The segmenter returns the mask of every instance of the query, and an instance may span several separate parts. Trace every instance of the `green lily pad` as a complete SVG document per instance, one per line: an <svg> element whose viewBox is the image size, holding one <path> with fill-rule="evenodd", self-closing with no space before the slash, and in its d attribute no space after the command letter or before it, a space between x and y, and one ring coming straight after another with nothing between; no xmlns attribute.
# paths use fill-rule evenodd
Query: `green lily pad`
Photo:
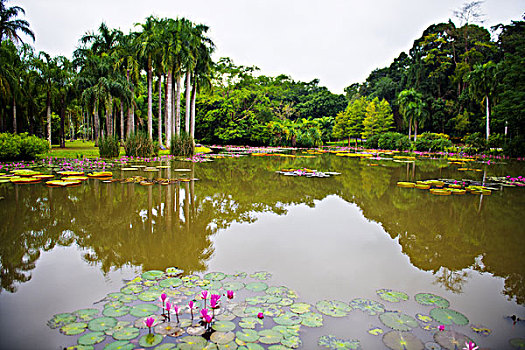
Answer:
<svg viewBox="0 0 525 350"><path fill-rule="evenodd" d="M250 305L254 305L261 304L265 303L268 297L267 295L258 295L251 297L247 297L245 300L246 303Z"/></svg>
<svg viewBox="0 0 525 350"><path fill-rule="evenodd" d="M282 315L274 318L274 322L280 325L294 325L299 324L302 322L302 318L298 315L294 313L290 312L286 312Z"/></svg>
<svg viewBox="0 0 525 350"><path fill-rule="evenodd" d="M235 316L240 317L247 317L246 312L245 314L246 307L242 305L235 305L237 306L233 307L232 312Z"/></svg>
<svg viewBox="0 0 525 350"><path fill-rule="evenodd" d="M409 297L406 293L397 291L394 291L390 289L381 289L376 291L376 292L380 298L386 301L393 302L398 302L405 301L409 299Z"/></svg>
<svg viewBox="0 0 525 350"><path fill-rule="evenodd" d="M139 329L132 327L126 327L121 329L114 332L113 333L113 338L117 340L130 340L136 338L139 334L140 333Z"/></svg>
<svg viewBox="0 0 525 350"><path fill-rule="evenodd" d="M163 320L162 316L156 315L150 315L148 314L147 316L141 317L134 321L134 328L145 329L149 328L145 325L145 322L148 317L152 317L154 320L152 327L154 327L163 321Z"/></svg>
<svg viewBox="0 0 525 350"><path fill-rule="evenodd" d="M143 273L142 273L141 277L144 279L149 280L155 280L164 277L164 272L159 270L151 270Z"/></svg>
<svg viewBox="0 0 525 350"><path fill-rule="evenodd" d="M228 311L226 311L216 316L215 319L219 321L231 321L235 319L236 317L234 314Z"/></svg>
<svg viewBox="0 0 525 350"><path fill-rule="evenodd" d="M177 276L183 273L184 271L184 270L174 267L167 267L165 273L169 276Z"/></svg>
<svg viewBox="0 0 525 350"><path fill-rule="evenodd" d="M164 338L160 335L156 334L146 334L139 338L139 345L143 347L152 347L157 345L161 343L163 339Z"/></svg>
<svg viewBox="0 0 525 350"><path fill-rule="evenodd" d="M271 279L272 274L268 272L262 271L258 272L256 272L250 275L250 277L260 280L268 280L270 277Z"/></svg>
<svg viewBox="0 0 525 350"><path fill-rule="evenodd" d="M268 350L290 350L290 348L286 346L279 344L275 345L272 345L268 347Z"/></svg>
<svg viewBox="0 0 525 350"><path fill-rule="evenodd" d="M69 313L62 313L54 315L52 319L48 321L48 326L53 329L55 329L63 326L67 324L75 322L77 318L76 315Z"/></svg>
<svg viewBox="0 0 525 350"><path fill-rule="evenodd" d="M344 303L340 301L334 301L325 300L317 302L316 307L318 311L326 315L336 317L342 317L347 316L351 309L349 305Z"/></svg>
<svg viewBox="0 0 525 350"><path fill-rule="evenodd" d="M138 297L134 295L124 295L118 300L122 303L130 303L134 301L138 300Z"/></svg>
<svg viewBox="0 0 525 350"><path fill-rule="evenodd" d="M245 279L247 277L247 273L246 272L238 271L236 272L230 276L234 278L238 278Z"/></svg>
<svg viewBox="0 0 525 350"><path fill-rule="evenodd" d="M222 286L225 290L229 290L236 291L243 289L245 286L245 284L241 282L234 281L230 281L223 284Z"/></svg>
<svg viewBox="0 0 525 350"><path fill-rule="evenodd" d="M302 319L301 324L308 327L322 327L323 325L323 317L321 314L310 312L305 313L300 315L301 319Z"/></svg>
<svg viewBox="0 0 525 350"><path fill-rule="evenodd" d="M212 324L212 328L217 331L222 332L228 332L234 330L236 326L235 327L235 323L228 321L217 321Z"/></svg>
<svg viewBox="0 0 525 350"><path fill-rule="evenodd" d="M281 344L286 347L289 348L296 349L294 348L299 348L302 344L301 340L299 336L291 336L293 337L284 338L282 339Z"/></svg>
<svg viewBox="0 0 525 350"><path fill-rule="evenodd" d="M124 307L117 308L109 307L104 309L103 311L103 315L109 317L120 317L124 316L128 314L130 310L130 307L128 306L122 306Z"/></svg>
<svg viewBox="0 0 525 350"><path fill-rule="evenodd" d="M357 340L352 340L340 339L333 335L324 335L319 338L318 345L325 348L332 349L360 349L360 342Z"/></svg>
<svg viewBox="0 0 525 350"><path fill-rule="evenodd" d="M264 347L257 343L249 343L249 342L237 348L239 350L264 350Z"/></svg>
<svg viewBox="0 0 525 350"><path fill-rule="evenodd" d="M416 316L416 319L424 323L428 323L432 322L432 318L430 316L419 313L418 313L414 316Z"/></svg>
<svg viewBox="0 0 525 350"><path fill-rule="evenodd" d="M259 337L259 342L265 344L277 344L281 342L284 337L281 333L271 329L266 329L258 332L260 339Z"/></svg>
<svg viewBox="0 0 525 350"><path fill-rule="evenodd" d="M213 332L210 337L211 341L217 344L227 344L231 342L235 339L235 334L232 332L224 332L216 331L218 332Z"/></svg>
<svg viewBox="0 0 525 350"><path fill-rule="evenodd" d="M92 345L97 344L105 340L106 335L102 332L91 332L83 335L78 338L77 343L80 345Z"/></svg>
<svg viewBox="0 0 525 350"><path fill-rule="evenodd" d="M269 304L275 304L279 303L282 299L280 296L272 295L266 295L266 303Z"/></svg>
<svg viewBox="0 0 525 350"><path fill-rule="evenodd" d="M139 294L138 297L141 301L154 301L158 299L162 293L159 291L154 291L148 290Z"/></svg>
<svg viewBox="0 0 525 350"><path fill-rule="evenodd" d="M272 329L282 334L284 338L292 337L295 336L299 336L300 326L301 325L293 325L289 326L277 325L279 326L274 326Z"/></svg>
<svg viewBox="0 0 525 350"><path fill-rule="evenodd" d="M206 328L203 326L191 326L186 328L186 331L189 335L196 336L204 334L206 332Z"/></svg>
<svg viewBox="0 0 525 350"><path fill-rule="evenodd" d="M133 316L136 317L143 317L151 315L156 313L159 309L159 307L153 304L149 304L143 303L144 304L140 304L133 306L129 313Z"/></svg>
<svg viewBox="0 0 525 350"><path fill-rule="evenodd" d="M180 278L172 277L173 278L168 278L163 280L159 282L159 286L163 288L167 288L172 287L170 288L175 288L183 284L182 280Z"/></svg>
<svg viewBox="0 0 525 350"><path fill-rule="evenodd" d="M169 335L170 336L174 336L176 337L181 335L184 333L183 329L178 326L180 325L175 322L164 322L166 323L161 323L157 325L156 325L154 329L156 334L159 334L163 336Z"/></svg>
<svg viewBox="0 0 525 350"><path fill-rule="evenodd" d="M278 304L281 306L291 306L294 302L294 300L290 298L282 298L280 302Z"/></svg>
<svg viewBox="0 0 525 350"><path fill-rule="evenodd" d="M164 343L160 345L159 345L154 348L154 350L175 350L177 347L178 346L174 343Z"/></svg>
<svg viewBox="0 0 525 350"><path fill-rule="evenodd" d="M463 334L452 330L446 331L439 331L434 334L434 341L446 349L462 349L465 343L472 341L470 338Z"/></svg>
<svg viewBox="0 0 525 350"><path fill-rule="evenodd" d="M311 311L311 305L306 303L304 303L298 302L300 303L296 303L290 306L290 311L295 312L293 313L301 314L306 313Z"/></svg>
<svg viewBox="0 0 525 350"><path fill-rule="evenodd" d="M125 294L136 294L141 293L144 289L143 285L133 284L125 287L121 288L121 292Z"/></svg>
<svg viewBox="0 0 525 350"><path fill-rule="evenodd" d="M89 329L94 332L102 332L112 328L117 324L117 320L115 318L111 317L99 317L101 318L96 318L90 321L89 320L88 327ZM93 345L91 344L83 344L86 345Z"/></svg>
<svg viewBox="0 0 525 350"><path fill-rule="evenodd" d="M260 307L246 307L244 311L244 313L246 316L250 316L254 317L258 315L258 314L262 312L264 315L264 309Z"/></svg>
<svg viewBox="0 0 525 350"><path fill-rule="evenodd" d="M96 309L90 308L86 309L84 309L78 310L73 312L73 314L77 315L81 320L85 321L89 321L96 317L100 311Z"/></svg>
<svg viewBox="0 0 525 350"><path fill-rule="evenodd" d="M282 298L287 297L288 297L289 291L289 290L287 287L283 286L270 286L266 291L266 293L270 295L274 295L282 297Z"/></svg>
<svg viewBox="0 0 525 350"><path fill-rule="evenodd" d="M446 308L450 305L449 301L437 295L429 293L420 293L415 295L415 299L419 304L427 306L433 306L437 307Z"/></svg>
<svg viewBox="0 0 525 350"><path fill-rule="evenodd" d="M224 273L220 272L210 272L204 275L204 277L205 279L212 280L220 281L226 278L226 276Z"/></svg>
<svg viewBox="0 0 525 350"><path fill-rule="evenodd" d="M110 293L106 296L110 299L117 300L124 295L123 293L119 292L113 292L115 293Z"/></svg>
<svg viewBox="0 0 525 350"><path fill-rule="evenodd" d="M66 335L77 335L83 333L86 329L88 325L84 322L73 322L75 323L70 323L65 325L60 328L60 332Z"/></svg>
<svg viewBox="0 0 525 350"><path fill-rule="evenodd" d="M372 316L379 314L385 313L385 309L384 305L378 302L369 299L357 298L352 300L349 304L352 308L360 310L367 313Z"/></svg>
<svg viewBox="0 0 525 350"><path fill-rule="evenodd" d="M121 301L117 300L112 300L105 304L104 303L104 308L112 307L113 308L118 308L123 306L123 303ZM123 295L119 297L120 299Z"/></svg>
<svg viewBox="0 0 525 350"><path fill-rule="evenodd" d="M200 336L187 336L180 338L181 344L178 345L182 345L182 343L186 344L190 346L195 346L191 348L187 347L183 348L186 349L201 349L205 347L207 342L207 340Z"/></svg>
<svg viewBox="0 0 525 350"><path fill-rule="evenodd" d="M525 338L514 338L509 340L509 344L515 348L520 349L525 349Z"/></svg>
<svg viewBox="0 0 525 350"><path fill-rule="evenodd" d="M203 350L205 349L208 350L213 348L209 345L212 344L216 346L216 347L212 349L217 350L234 350L238 349L238 344L233 341L228 343L222 344L218 344L216 345L213 343L208 344Z"/></svg>
<svg viewBox="0 0 525 350"><path fill-rule="evenodd" d="M410 332L392 331L383 335L383 342L389 349L398 350L424 350L424 345L422 341Z"/></svg>
<svg viewBox="0 0 525 350"><path fill-rule="evenodd" d="M433 319L442 324L446 325L450 325L454 324L459 325L467 325L469 321L467 317L460 313L454 310L446 308L435 308L430 311L430 315Z"/></svg>
<svg viewBox="0 0 525 350"><path fill-rule="evenodd" d="M257 331L250 329L244 329L241 331L237 331L236 334L237 339L239 339L244 342L255 342L259 339L259 335Z"/></svg>
<svg viewBox="0 0 525 350"><path fill-rule="evenodd" d="M239 322L239 326L246 329L256 329L254 328L258 325L262 325L261 326L264 324L262 320L255 317L244 317L246 318L242 318Z"/></svg>
<svg viewBox="0 0 525 350"><path fill-rule="evenodd" d="M382 323L391 328L398 331L409 331L413 328L418 327L417 321L412 317L408 315L402 313L396 312L385 312L379 316Z"/></svg>
<svg viewBox="0 0 525 350"><path fill-rule="evenodd" d="M279 305L273 304L271 304L264 307L264 312L263 312L265 316L273 317L277 317L281 315L283 312L283 311Z"/></svg>
<svg viewBox="0 0 525 350"><path fill-rule="evenodd" d="M126 340L120 340L107 344L104 348L104 350L132 350L134 349L134 345L128 341Z"/></svg>
<svg viewBox="0 0 525 350"><path fill-rule="evenodd" d="M268 287L268 285L266 283L258 281L259 282L252 282L247 284L245 288L250 291L255 292L260 292L265 291Z"/></svg>
<svg viewBox="0 0 525 350"><path fill-rule="evenodd" d="M382 335L384 332L381 328L377 327L375 327L368 330L369 335L370 334L376 336Z"/></svg>

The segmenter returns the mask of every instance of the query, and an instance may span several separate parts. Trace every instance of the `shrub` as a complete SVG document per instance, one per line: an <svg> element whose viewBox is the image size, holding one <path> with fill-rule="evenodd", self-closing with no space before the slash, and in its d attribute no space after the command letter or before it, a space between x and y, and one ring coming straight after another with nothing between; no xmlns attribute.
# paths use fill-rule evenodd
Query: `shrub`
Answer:
<svg viewBox="0 0 525 350"><path fill-rule="evenodd" d="M105 158L114 158L119 156L120 150L120 145L119 140L117 136L106 136L108 137L104 137L99 140L99 149L100 157Z"/></svg>
<svg viewBox="0 0 525 350"><path fill-rule="evenodd" d="M432 151L436 152L440 151L444 151L448 148L453 146L453 143L449 140L449 136L445 134L437 133L422 133L417 139L414 145L417 151Z"/></svg>
<svg viewBox="0 0 525 350"><path fill-rule="evenodd" d="M368 138L367 139L365 143L365 147L370 148L378 148L378 142L381 135L375 135Z"/></svg>
<svg viewBox="0 0 525 350"><path fill-rule="evenodd" d="M29 160L34 159L39 155L47 152L50 148L48 142L35 136L30 136L26 133L18 134L0 133L0 160Z"/></svg>
<svg viewBox="0 0 525 350"><path fill-rule="evenodd" d="M525 154L525 136L521 135L520 135L507 142L503 149L504 154L508 156L515 157L524 156Z"/></svg>
<svg viewBox="0 0 525 350"><path fill-rule="evenodd" d="M386 149L395 150L393 149L402 150L406 150L410 148L410 142L407 136L403 134L395 132L388 132L381 135L378 140L378 147L382 149Z"/></svg>
<svg viewBox="0 0 525 350"><path fill-rule="evenodd" d="M479 132L477 132L467 136L464 138L464 142L468 147L477 149L481 152L487 149L488 146L485 137Z"/></svg>
<svg viewBox="0 0 525 350"><path fill-rule="evenodd" d="M194 152L194 142L193 138L189 135L183 132L181 135L176 135L172 138L170 148L170 152L172 155L179 156L189 157L193 156Z"/></svg>
<svg viewBox="0 0 525 350"><path fill-rule="evenodd" d="M151 140L146 133L140 132L129 135L124 144L125 152L127 156L142 157L152 157L158 155L159 149L156 143Z"/></svg>

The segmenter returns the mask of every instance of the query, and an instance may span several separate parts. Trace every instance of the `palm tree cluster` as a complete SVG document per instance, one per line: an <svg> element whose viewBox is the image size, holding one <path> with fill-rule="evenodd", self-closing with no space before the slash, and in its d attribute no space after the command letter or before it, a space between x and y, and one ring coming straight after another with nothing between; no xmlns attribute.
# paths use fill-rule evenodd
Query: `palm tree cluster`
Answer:
<svg viewBox="0 0 525 350"><path fill-rule="evenodd" d="M5 107L0 108L0 132L26 130L33 133L47 136L49 142L57 143L57 135L63 147L65 139L66 117L73 137L75 131L98 142L100 136L119 136L122 141L131 134L145 129L150 139L157 138L160 145L169 145L172 138L184 132L194 138L195 132L195 102L198 92L210 86L214 44L207 35L209 29L206 25L196 24L185 18L158 18L150 15L143 23L136 23L135 30L126 34L118 29L111 29L103 22L96 31L88 32L80 38L78 47L73 54L72 61L62 56L52 57L44 52L35 53L29 45L22 43L21 33L35 39L27 21L15 18L25 10L17 6L9 7L5 5L6 0L0 0L0 13L1 62L0 69L0 99ZM141 107L147 99L147 116L142 114ZM13 128L7 125L9 120L13 120ZM17 119L17 109L22 117ZM158 103L153 107L154 97Z"/></svg>

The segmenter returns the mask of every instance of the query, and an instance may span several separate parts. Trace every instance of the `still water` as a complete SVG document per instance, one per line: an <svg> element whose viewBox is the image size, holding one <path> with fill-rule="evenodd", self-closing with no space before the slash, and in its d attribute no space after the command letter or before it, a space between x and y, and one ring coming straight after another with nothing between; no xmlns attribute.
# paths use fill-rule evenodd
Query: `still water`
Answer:
<svg viewBox="0 0 525 350"><path fill-rule="evenodd" d="M481 324L493 331L487 338L471 332L469 336L484 348L501 349L511 348L508 339L525 337L525 321L515 325L505 316L516 315L525 320L525 188L504 188L489 195L435 196L426 191L396 187L396 182L442 178L482 180L484 176L525 175L525 166L519 163L470 165L482 171L460 171L445 160L419 160L414 163L343 158L324 153L313 158L256 157L225 158L206 163L169 162L170 168L151 173L113 169L113 177L122 179L132 176L175 178L182 176L176 169L188 168L187 177L199 180L168 185L141 186L137 184L106 183L93 179L73 188L49 188L42 184L26 185L0 184L0 248L1 278L0 301L0 349L57 349L74 344L56 330L47 327L46 322L55 314L90 307L108 293L117 291L130 279L143 271L178 266L187 274L220 271L228 273L270 271L274 285L285 285L297 292L302 302L313 303L327 299L347 302L358 297L378 300L376 290L386 288L405 292L411 297L420 292L434 293L449 300L452 308L466 315L472 324ZM323 328L301 330L304 349L316 348L317 339L324 333L359 340L364 349L384 348L380 338L366 332L377 325L377 318L357 314L340 321L326 316ZM301 167L342 173L328 178L289 177L277 174L276 170ZM411 303L392 307L413 315L419 310Z"/></svg>

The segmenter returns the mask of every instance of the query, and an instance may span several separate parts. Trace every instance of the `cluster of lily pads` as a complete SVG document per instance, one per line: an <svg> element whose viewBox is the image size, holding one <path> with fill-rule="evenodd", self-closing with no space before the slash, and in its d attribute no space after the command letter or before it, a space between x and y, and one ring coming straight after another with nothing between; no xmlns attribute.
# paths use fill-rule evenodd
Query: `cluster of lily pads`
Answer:
<svg viewBox="0 0 525 350"><path fill-rule="evenodd" d="M381 302L369 299L357 298L347 302L335 300L321 300L314 305L299 301L297 293L285 286L273 286L269 284L271 274L263 271L250 274L239 272L230 275L220 272L210 272L203 276L193 275L182 276L183 270L172 267L163 271L157 270L147 271L130 281L118 292L109 294L95 305L103 304L102 310L96 307L56 314L47 322L50 327L72 337L68 342L68 349L133 349L137 347L161 349L240 349L257 350L266 348L274 350L302 348L301 336L310 328L322 329L326 317L341 319L347 318L355 312L362 312L372 318L377 325L368 330L368 336L381 336L384 345L391 349L457 349L474 340L462 332L468 331L481 336L490 336L491 330L481 325L469 325L468 317L457 311L449 308L450 304L446 299L431 293L420 293L415 295L414 300L419 306L427 309L425 313L418 313L413 316L391 309L391 305L396 309L411 298L405 293L388 289L377 290L377 295ZM337 349L360 349L361 343L356 339L343 339L331 334L319 336L317 344L320 348ZM417 329L425 331L424 340L414 334ZM518 338L511 340L511 344L523 344L525 339Z"/></svg>
<svg viewBox="0 0 525 350"><path fill-rule="evenodd" d="M323 172L316 170L306 168L303 168L299 169L285 169L278 171L276 171L276 173L287 176L302 176L310 178L314 177L319 178L327 178L334 175L340 175L340 173L336 172Z"/></svg>

